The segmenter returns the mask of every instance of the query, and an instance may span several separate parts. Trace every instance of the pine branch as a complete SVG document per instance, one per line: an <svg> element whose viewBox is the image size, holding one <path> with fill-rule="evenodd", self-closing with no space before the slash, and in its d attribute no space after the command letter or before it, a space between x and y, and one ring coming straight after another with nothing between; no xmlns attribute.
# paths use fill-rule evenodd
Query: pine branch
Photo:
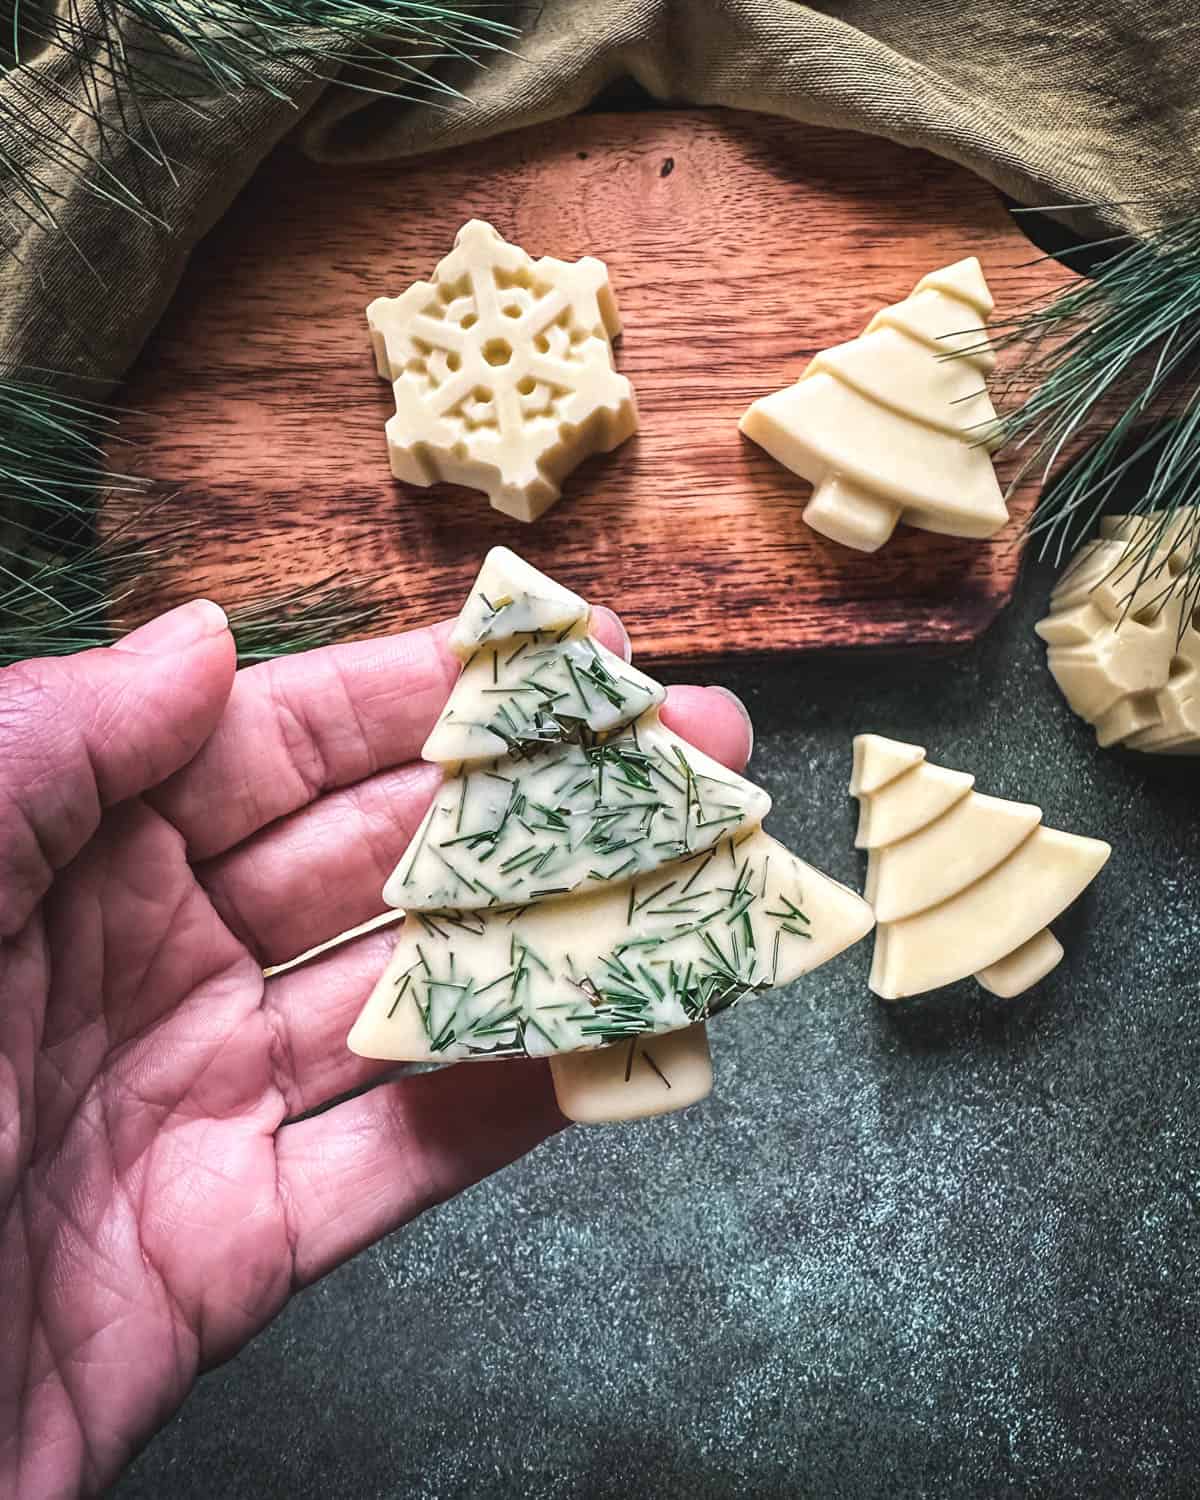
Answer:
<svg viewBox="0 0 1200 1500"><path fill-rule="evenodd" d="M123 614L138 615L139 584L148 568L172 555L180 539L176 528L169 539L107 540L42 558L36 565L0 572L0 668L31 657L67 654L113 644L124 633ZM230 603L227 610L240 666L333 644L373 631L383 612L368 588L354 589L332 576L298 589L282 589L260 596L251 604Z"/></svg>
<svg viewBox="0 0 1200 1500"><path fill-rule="evenodd" d="M38 372L25 372L24 378L0 377L0 667L32 656L65 654L111 643L145 612L137 606L148 575L162 562L182 551L201 522L195 512L156 525L159 506L144 479L110 471L105 462L106 447L115 443L119 412L96 403L57 396ZM383 612L368 579L354 588L333 577L296 589L279 589L244 605L233 600L228 611L242 663L309 649L369 631ZM100 499L104 499L104 530L97 528Z"/></svg>
<svg viewBox="0 0 1200 1500"><path fill-rule="evenodd" d="M239 665L245 665L279 656L315 649L372 633L382 617L383 607L371 585L374 580L362 579L353 586L340 581L345 575L337 573L298 589L274 591L251 604L232 604L227 612L238 650Z"/></svg>
<svg viewBox="0 0 1200 1500"><path fill-rule="evenodd" d="M1135 515L1161 513L1146 534L1137 572L1129 575L1132 596L1154 565L1155 550L1181 508L1200 504L1200 218L1175 223L1147 241L1121 240L1091 271L1091 278L1017 316L992 343L1012 350L1034 388L1031 395L1001 419L1001 442L1023 458L1010 489L1028 474L1036 474L1044 489L1029 531L1042 539L1041 552L1058 562L1091 534L1097 519L1129 478L1147 475L1141 495L1121 509ZM1193 601L1200 595L1199 552L1170 584ZM1103 418L1104 435L1077 460L1072 451L1088 427Z"/></svg>
<svg viewBox="0 0 1200 1500"><path fill-rule="evenodd" d="M171 555L179 538L175 531L170 544L152 541L101 542L44 560L14 576L7 568L0 577L0 667L37 656L62 655L113 644L125 631L116 621L126 612L138 616L138 581L149 567ZM299 589L281 589L258 597L253 604L231 603L226 607L240 666L333 644L372 632L383 613L366 586L361 593L332 576Z"/></svg>
<svg viewBox="0 0 1200 1500"><path fill-rule="evenodd" d="M512 25L487 15L488 5L426 3L422 0L65 0L51 8L29 8L14 0L0 58L0 247L19 257L21 238L30 225L60 229L59 206L69 193L79 191L149 224L162 224L154 206L153 172L173 177L173 165L154 130L149 106L165 100L203 116L210 101L226 94L249 90L292 104L313 82L329 82L389 98L450 102L461 95L438 71L447 61L473 60L507 49L517 34ZM130 166L124 177L117 168L120 159Z"/></svg>

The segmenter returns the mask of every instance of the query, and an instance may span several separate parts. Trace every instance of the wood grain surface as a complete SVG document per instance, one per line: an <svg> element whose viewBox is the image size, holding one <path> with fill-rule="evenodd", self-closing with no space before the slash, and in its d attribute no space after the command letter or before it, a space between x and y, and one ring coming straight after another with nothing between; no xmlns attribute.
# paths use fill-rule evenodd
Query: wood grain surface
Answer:
<svg viewBox="0 0 1200 1500"><path fill-rule="evenodd" d="M951 163L877 139L727 111L582 116L421 160L352 169L318 167L285 150L272 158L196 254L176 299L130 378L123 399L138 464L174 506L203 513L201 538L147 581L146 609L204 590L227 604L338 573L386 602L386 628L404 628L455 612L486 548L504 542L590 599L621 609L641 661L677 661L852 646L951 645L975 638L1011 596L1020 555L1015 535L1035 496L1018 491L1009 530L987 544L900 530L874 557L846 550L810 531L800 518L809 489L737 433L737 418L754 398L794 379L815 351L857 335L878 307L902 298L924 272L972 253L980 257L1002 315L1072 278L1057 264L1038 259L991 188ZM384 436L392 392L375 374L364 318L365 303L430 273L465 219L482 216L533 254L606 259L626 327L616 358L638 392L642 431L614 454L589 460L567 481L563 499L532 527L500 517L480 494L447 486L411 489L390 478ZM1007 371L1009 401L1021 395L1020 370Z"/></svg>

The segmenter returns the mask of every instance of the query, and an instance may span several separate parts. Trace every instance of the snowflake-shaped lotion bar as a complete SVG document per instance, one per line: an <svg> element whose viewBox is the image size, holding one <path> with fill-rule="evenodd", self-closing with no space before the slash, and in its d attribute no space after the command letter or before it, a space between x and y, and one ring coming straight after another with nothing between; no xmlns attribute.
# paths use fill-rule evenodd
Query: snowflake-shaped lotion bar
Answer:
<svg viewBox="0 0 1200 1500"><path fill-rule="evenodd" d="M398 479L425 487L444 480L485 491L497 511L531 522L559 498L562 479L590 453L612 450L637 429L637 411L632 386L613 367L611 341L620 331L620 320L604 263L590 256L572 263L546 257L536 261L483 221L471 220L457 233L454 249L438 265L431 281L417 281L398 297L375 299L366 314L380 376L393 382L397 413L386 424L391 470Z"/></svg>

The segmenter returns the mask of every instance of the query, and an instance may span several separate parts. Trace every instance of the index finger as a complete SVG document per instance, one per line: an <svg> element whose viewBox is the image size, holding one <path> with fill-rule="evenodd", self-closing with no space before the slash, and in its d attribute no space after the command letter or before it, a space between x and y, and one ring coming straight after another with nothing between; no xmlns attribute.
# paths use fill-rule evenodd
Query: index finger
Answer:
<svg viewBox="0 0 1200 1500"><path fill-rule="evenodd" d="M377 772L415 760L443 708L461 665L447 645L452 621L397 635L325 648L248 667L237 673L221 722L191 762L148 795L148 799L184 836L191 859L204 859L223 853L269 824L304 807L324 792L351 785ZM627 649L627 637L617 618L607 609L594 610L592 630L611 650Z"/></svg>

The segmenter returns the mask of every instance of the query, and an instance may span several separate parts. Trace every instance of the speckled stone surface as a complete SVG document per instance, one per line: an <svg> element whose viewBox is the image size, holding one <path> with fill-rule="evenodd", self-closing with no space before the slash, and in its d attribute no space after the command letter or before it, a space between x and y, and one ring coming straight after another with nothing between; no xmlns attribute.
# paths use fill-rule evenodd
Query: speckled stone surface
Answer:
<svg viewBox="0 0 1200 1500"><path fill-rule="evenodd" d="M1200 763L1101 752L1056 693L1031 625L1044 609L1050 573L1031 567L1017 604L974 651L953 659L855 659L747 673L737 683L759 722L752 773L776 798L771 830L822 868L861 887L864 863L851 848L856 809L846 796L852 733L868 729L926 744L934 761L975 771L981 791L1041 803L1049 824L1110 839L1116 853L1080 908L1057 926L1068 956L1052 978L1018 1002L995 1001L969 983L893 1010L866 991L870 941L787 992L755 1001L713 1024L717 1095L684 1115L635 1127L577 1130L371 1251L299 1299L238 1360L210 1376L114 1491L119 1500L358 1496L434 1500L520 1496L724 1500L734 1496L1193 1497L1200 1492Z"/></svg>

